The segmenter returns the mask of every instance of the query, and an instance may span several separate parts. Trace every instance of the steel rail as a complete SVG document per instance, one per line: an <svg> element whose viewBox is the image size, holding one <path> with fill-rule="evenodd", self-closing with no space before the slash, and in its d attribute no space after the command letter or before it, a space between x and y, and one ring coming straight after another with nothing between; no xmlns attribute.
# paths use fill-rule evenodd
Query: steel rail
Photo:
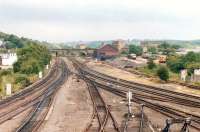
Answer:
<svg viewBox="0 0 200 132"><path fill-rule="evenodd" d="M32 113L30 113L30 114L26 119L24 123L15 131L18 132L27 132L36 131L41 125L46 116L46 114L47 114L50 107L56 91L57 91L59 86L63 83L66 75L66 65L62 62L60 63L64 66L62 66L62 70L60 72L59 78L54 81L49 87L48 89L45 93L40 101L40 102ZM48 109L46 109L46 110L42 115L41 109L42 105L44 105L47 101L48 105L47 103L48 107ZM39 121L35 123L31 123L35 121L33 120L38 118L39 117L41 118L40 121Z"/></svg>

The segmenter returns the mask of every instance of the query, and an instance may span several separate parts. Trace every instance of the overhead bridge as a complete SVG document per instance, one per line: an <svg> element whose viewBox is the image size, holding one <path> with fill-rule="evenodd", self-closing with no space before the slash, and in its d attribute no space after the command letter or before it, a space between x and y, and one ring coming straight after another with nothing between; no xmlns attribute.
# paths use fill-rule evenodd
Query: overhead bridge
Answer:
<svg viewBox="0 0 200 132"><path fill-rule="evenodd" d="M72 56L76 55L75 56L83 55L88 56L92 56L94 52L96 49L90 48L83 49L71 48L65 48L63 49L50 49L51 53L61 56L67 56L74 55Z"/></svg>

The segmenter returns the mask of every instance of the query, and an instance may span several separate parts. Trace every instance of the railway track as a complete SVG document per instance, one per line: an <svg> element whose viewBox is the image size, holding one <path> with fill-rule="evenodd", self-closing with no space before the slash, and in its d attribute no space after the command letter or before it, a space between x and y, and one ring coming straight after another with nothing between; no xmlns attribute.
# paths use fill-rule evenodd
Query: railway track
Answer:
<svg viewBox="0 0 200 132"><path fill-rule="evenodd" d="M93 131L104 132L106 130L106 126L109 118L110 120L111 118L113 125L113 130L117 132L120 132L120 129L117 122L113 116L108 106L105 102L99 91L94 83L89 80L85 79L85 80L87 83L88 89L93 103L94 113L92 117L93 120L95 117L95 115L98 120L99 127L92 127L92 121L88 126L85 131L86 132Z"/></svg>
<svg viewBox="0 0 200 132"><path fill-rule="evenodd" d="M31 113L35 113L36 109L40 110L39 109L39 106L44 106L42 105L43 100L49 98L50 101L46 101L46 105L51 103L47 103L47 102L51 102L53 93L55 93L55 89L59 87L62 83L63 79L65 79L65 78L67 71L65 63L62 60L58 59L57 59L55 64L52 67L49 73L41 80L40 80L32 85L17 93L5 99L0 101L0 124L4 123L6 121L11 119L24 111L28 109L32 109L30 114L29 116L30 118ZM46 98L43 97L46 96Z"/></svg>
<svg viewBox="0 0 200 132"><path fill-rule="evenodd" d="M76 67L80 67L80 69L79 71L86 76L86 75L94 80L96 80L98 79L106 82L112 85L120 86L124 89L132 90L134 94L134 92L138 94L140 91L140 95L148 96L147 95L147 93L151 95L151 96L153 95L157 97L158 98L159 96L162 100L164 96L167 100L169 100L178 104L187 105L191 107L195 107L200 108L200 97L186 94L169 90L152 86L147 85L134 82L121 79L114 77L109 76L98 72L90 69L85 66L82 65L78 62L73 60L75 64Z"/></svg>
<svg viewBox="0 0 200 132"><path fill-rule="evenodd" d="M124 80L116 78L110 77L104 74L91 70L92 71L87 70L83 70L84 74L89 76L90 77L95 77L92 79L99 79L107 82L108 83L120 86L127 89L131 89L134 92L141 92L144 94L149 94L158 96L162 98L165 97L169 100L170 98L172 102L173 101L174 101L178 103L188 105L188 106L200 108L200 97L186 94L172 91L170 90L165 89L151 86L146 85L137 83Z"/></svg>
<svg viewBox="0 0 200 132"><path fill-rule="evenodd" d="M56 92L61 85L64 81L66 77L67 73L67 71L65 63L62 60L60 65L61 65L58 69L59 72L57 76L59 77L53 79L55 80L49 85L47 89L43 94L36 106L29 115L24 121L18 128L16 131L17 132L29 132L36 131L38 130L45 119L46 116L49 110L53 99Z"/></svg>
<svg viewBox="0 0 200 132"><path fill-rule="evenodd" d="M48 85L50 85L53 80L54 77L56 77L57 72L53 73L55 74L51 74L53 78L50 78L47 81L45 78L46 82L37 87L34 86L30 88L34 90L32 90L24 92L19 96L8 101L1 105L0 110L1 114L0 115L0 123L2 123L15 116L27 109L37 104L47 89ZM35 88L35 89L32 88L36 87ZM50 75L48 76L50 77Z"/></svg>
<svg viewBox="0 0 200 132"><path fill-rule="evenodd" d="M134 96L133 99L133 101L139 104L145 104L145 107L147 107L152 109L168 117L175 119L180 118L185 119L189 117L193 118L192 119L191 127L199 131L200 131L200 116L195 115L187 112L182 111L179 109L177 109L173 108L158 104L154 103L153 103L150 101L149 101L137 96ZM113 93L121 97L126 98L126 92L118 90L119 89L115 89L108 87L104 87L104 89ZM101 88L103 88L102 86Z"/></svg>
<svg viewBox="0 0 200 132"><path fill-rule="evenodd" d="M168 90L141 84L139 84L135 82L131 82L124 80L108 76L98 72L92 70L85 67L78 62L73 60L72 60L74 64L75 67L79 68L79 72L95 83L96 83L96 80L99 80L107 82L109 84L114 84L117 86L121 86L121 87L141 92L151 94L162 100L165 98L166 99L175 100L175 102L182 105L186 105L197 108L200 108L200 97L185 94L172 91ZM199 116L184 112L179 110L153 103L142 98L145 98L145 96L139 97L134 96L134 101L138 103L142 103L146 105L145 106L150 108L163 114L168 117L176 119L177 118L185 118L189 116L193 117L193 121L190 126L198 131L200 131L200 118ZM105 84L101 84L101 88L103 87L107 90L120 96L124 98L126 93L122 90L117 89L112 87L113 86L105 86ZM100 87L99 84L98 87Z"/></svg>

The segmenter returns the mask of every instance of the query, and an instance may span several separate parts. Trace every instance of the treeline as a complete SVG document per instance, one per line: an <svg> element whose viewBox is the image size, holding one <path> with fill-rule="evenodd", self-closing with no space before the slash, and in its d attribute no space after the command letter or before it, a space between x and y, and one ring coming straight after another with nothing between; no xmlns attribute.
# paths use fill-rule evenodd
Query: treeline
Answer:
<svg viewBox="0 0 200 132"><path fill-rule="evenodd" d="M171 69L170 70L176 73L178 73L181 71L179 70L186 69L188 70L188 74L191 75L193 73L194 69L199 69L200 65L200 53L190 52L189 52L185 55L179 55L175 54L175 55L168 56L167 62L167 66Z"/></svg>
<svg viewBox="0 0 200 132"><path fill-rule="evenodd" d="M23 47L27 45L25 44L32 43L38 44L42 45L45 45L47 47L53 45L47 42L42 42L35 40L30 39L22 37L18 37L18 36L12 34L8 34L1 32L0 33L0 41L1 39L4 43L4 47L7 49L23 48Z"/></svg>
<svg viewBox="0 0 200 132"><path fill-rule="evenodd" d="M18 61L13 65L13 69L15 73L18 72L25 74L36 74L40 71L50 62L51 56L48 50L45 46L39 44L33 43L27 43L23 48L19 49L18 49L17 53L18 57Z"/></svg>
<svg viewBox="0 0 200 132"><path fill-rule="evenodd" d="M177 49L181 48L181 46L176 44L170 44L166 42L163 42L163 43L159 45L156 47L150 47L146 46L148 47L147 49L149 53L156 54L159 52L162 52L163 55L168 55L173 54L175 53ZM143 50L141 46L139 46L131 44L130 46L129 44L129 53L133 53L137 55L137 56L141 56L143 54Z"/></svg>
<svg viewBox="0 0 200 132"><path fill-rule="evenodd" d="M1 45L1 49L3 52L9 50L17 52L17 56L18 58L17 62L13 64L13 69L1 70L0 71L0 95L4 96L5 92L5 84L10 83L12 84L14 92L29 85L35 81L36 79L37 81L39 71L44 71L46 65L50 63L51 55L47 47L46 48L47 43L33 40L21 37L21 38L15 35L6 34L1 32L0 33L0 40L3 41L3 45Z"/></svg>

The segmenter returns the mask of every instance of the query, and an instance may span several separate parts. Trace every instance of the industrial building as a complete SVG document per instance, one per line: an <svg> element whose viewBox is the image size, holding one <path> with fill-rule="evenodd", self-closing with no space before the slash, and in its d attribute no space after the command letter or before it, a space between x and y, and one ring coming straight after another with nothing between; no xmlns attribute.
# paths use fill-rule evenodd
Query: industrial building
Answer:
<svg viewBox="0 0 200 132"><path fill-rule="evenodd" d="M104 45L95 51L94 56L96 58L100 60L103 60L113 58L119 55L119 53L117 49L111 45L107 44Z"/></svg>

